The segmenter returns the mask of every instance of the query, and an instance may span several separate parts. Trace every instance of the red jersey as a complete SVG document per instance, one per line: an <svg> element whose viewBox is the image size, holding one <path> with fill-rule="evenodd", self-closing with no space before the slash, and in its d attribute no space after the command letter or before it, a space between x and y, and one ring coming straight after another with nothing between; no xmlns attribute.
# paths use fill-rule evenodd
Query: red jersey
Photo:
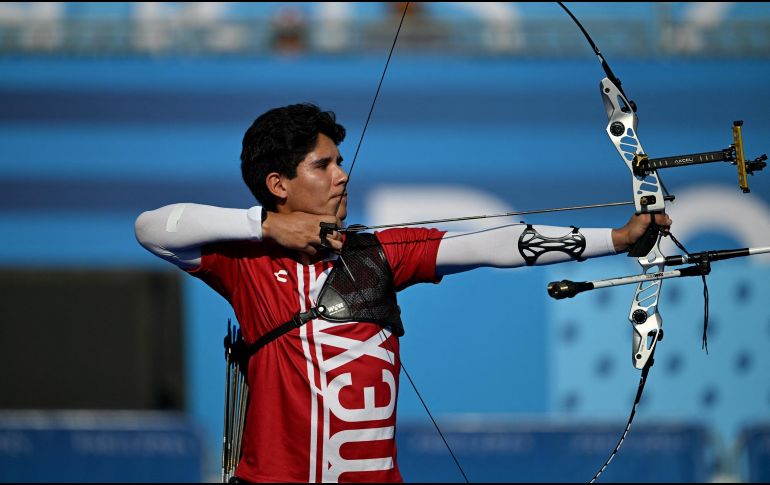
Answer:
<svg viewBox="0 0 770 485"><path fill-rule="evenodd" d="M283 335L258 351L251 359L248 376L250 398L242 446L242 456L235 475L245 480L257 482L402 482L396 459L395 428L400 363L398 338L388 330L371 323L333 323L317 318ZM286 322L295 314L314 307L320 290L333 266L336 257L307 265L297 262L289 251L271 242L250 242L242 241L204 246L201 266L189 273L204 281L228 300L234 309L246 342L250 344L269 331ZM397 291L419 282L439 282L435 269L438 247L444 233L434 229L413 229L399 228L376 233L394 275L394 283Z"/></svg>

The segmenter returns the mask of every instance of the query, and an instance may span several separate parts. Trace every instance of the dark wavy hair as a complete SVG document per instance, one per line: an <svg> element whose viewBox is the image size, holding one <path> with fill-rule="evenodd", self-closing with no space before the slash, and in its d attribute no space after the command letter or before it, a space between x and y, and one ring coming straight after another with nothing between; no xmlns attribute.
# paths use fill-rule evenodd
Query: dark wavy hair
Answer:
<svg viewBox="0 0 770 485"><path fill-rule="evenodd" d="M241 170L244 181L256 199L269 211L276 211L276 198L267 188L266 177L270 172L276 172L291 179L295 177L297 167L307 154L315 148L319 134L327 135L337 146L345 139L346 129L336 122L336 115L330 111L323 111L318 107L309 103L291 105L270 110L258 117L244 134L241 156Z"/></svg>

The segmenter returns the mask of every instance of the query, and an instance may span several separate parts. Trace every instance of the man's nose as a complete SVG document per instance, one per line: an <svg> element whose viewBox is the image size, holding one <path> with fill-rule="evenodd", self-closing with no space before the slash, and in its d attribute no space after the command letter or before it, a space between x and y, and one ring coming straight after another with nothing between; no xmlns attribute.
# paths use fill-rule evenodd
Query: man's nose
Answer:
<svg viewBox="0 0 770 485"><path fill-rule="evenodd" d="M338 165L337 168L337 172L335 175L335 180L336 184L346 184L348 180L348 174L342 167Z"/></svg>

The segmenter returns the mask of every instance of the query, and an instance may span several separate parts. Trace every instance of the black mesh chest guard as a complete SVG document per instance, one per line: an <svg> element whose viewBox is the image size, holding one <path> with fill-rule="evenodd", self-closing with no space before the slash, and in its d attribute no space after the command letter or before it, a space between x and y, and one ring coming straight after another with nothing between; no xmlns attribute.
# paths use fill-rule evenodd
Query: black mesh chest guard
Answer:
<svg viewBox="0 0 770 485"><path fill-rule="evenodd" d="M248 358L269 343L288 332L303 325L310 320L320 318L333 322L361 322L377 324L388 328L399 337L403 335L404 331L396 296L393 275L380 243L373 234L361 233L348 233L341 252L319 294L317 306L305 312L295 314L291 320L268 332L251 345L240 344L244 357Z"/></svg>
<svg viewBox="0 0 770 485"><path fill-rule="evenodd" d="M348 233L346 240L341 253L320 292L317 304L315 309L323 319L334 322L366 322L388 327L399 337L403 335L404 331L396 296L392 272L380 243L373 234L361 233Z"/></svg>

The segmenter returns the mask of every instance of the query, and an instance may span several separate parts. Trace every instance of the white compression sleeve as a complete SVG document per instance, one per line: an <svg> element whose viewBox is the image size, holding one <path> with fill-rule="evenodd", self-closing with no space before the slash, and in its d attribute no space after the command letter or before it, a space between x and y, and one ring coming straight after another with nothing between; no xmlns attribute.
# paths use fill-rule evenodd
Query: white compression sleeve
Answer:
<svg viewBox="0 0 770 485"><path fill-rule="evenodd" d="M461 272L480 267L512 268L527 265L519 250L519 238L526 229L527 224L514 224L466 233L446 233L440 244L437 257L437 273L442 276ZM578 232L585 237L585 248L580 258L588 258L616 254L612 240L611 229L599 228L580 228ZM572 227L532 226L537 232L546 237L560 237L572 233ZM553 251L542 254L535 263L541 265L573 260L568 254L558 251Z"/></svg>
<svg viewBox="0 0 770 485"><path fill-rule="evenodd" d="M206 244L224 241L241 240L259 241L262 237L261 218L261 207L257 206L247 209L234 209L187 203L164 206L155 210L142 213L137 219L135 225L136 238L142 246L158 256L171 262L184 269L193 269L201 264L201 248Z"/></svg>

